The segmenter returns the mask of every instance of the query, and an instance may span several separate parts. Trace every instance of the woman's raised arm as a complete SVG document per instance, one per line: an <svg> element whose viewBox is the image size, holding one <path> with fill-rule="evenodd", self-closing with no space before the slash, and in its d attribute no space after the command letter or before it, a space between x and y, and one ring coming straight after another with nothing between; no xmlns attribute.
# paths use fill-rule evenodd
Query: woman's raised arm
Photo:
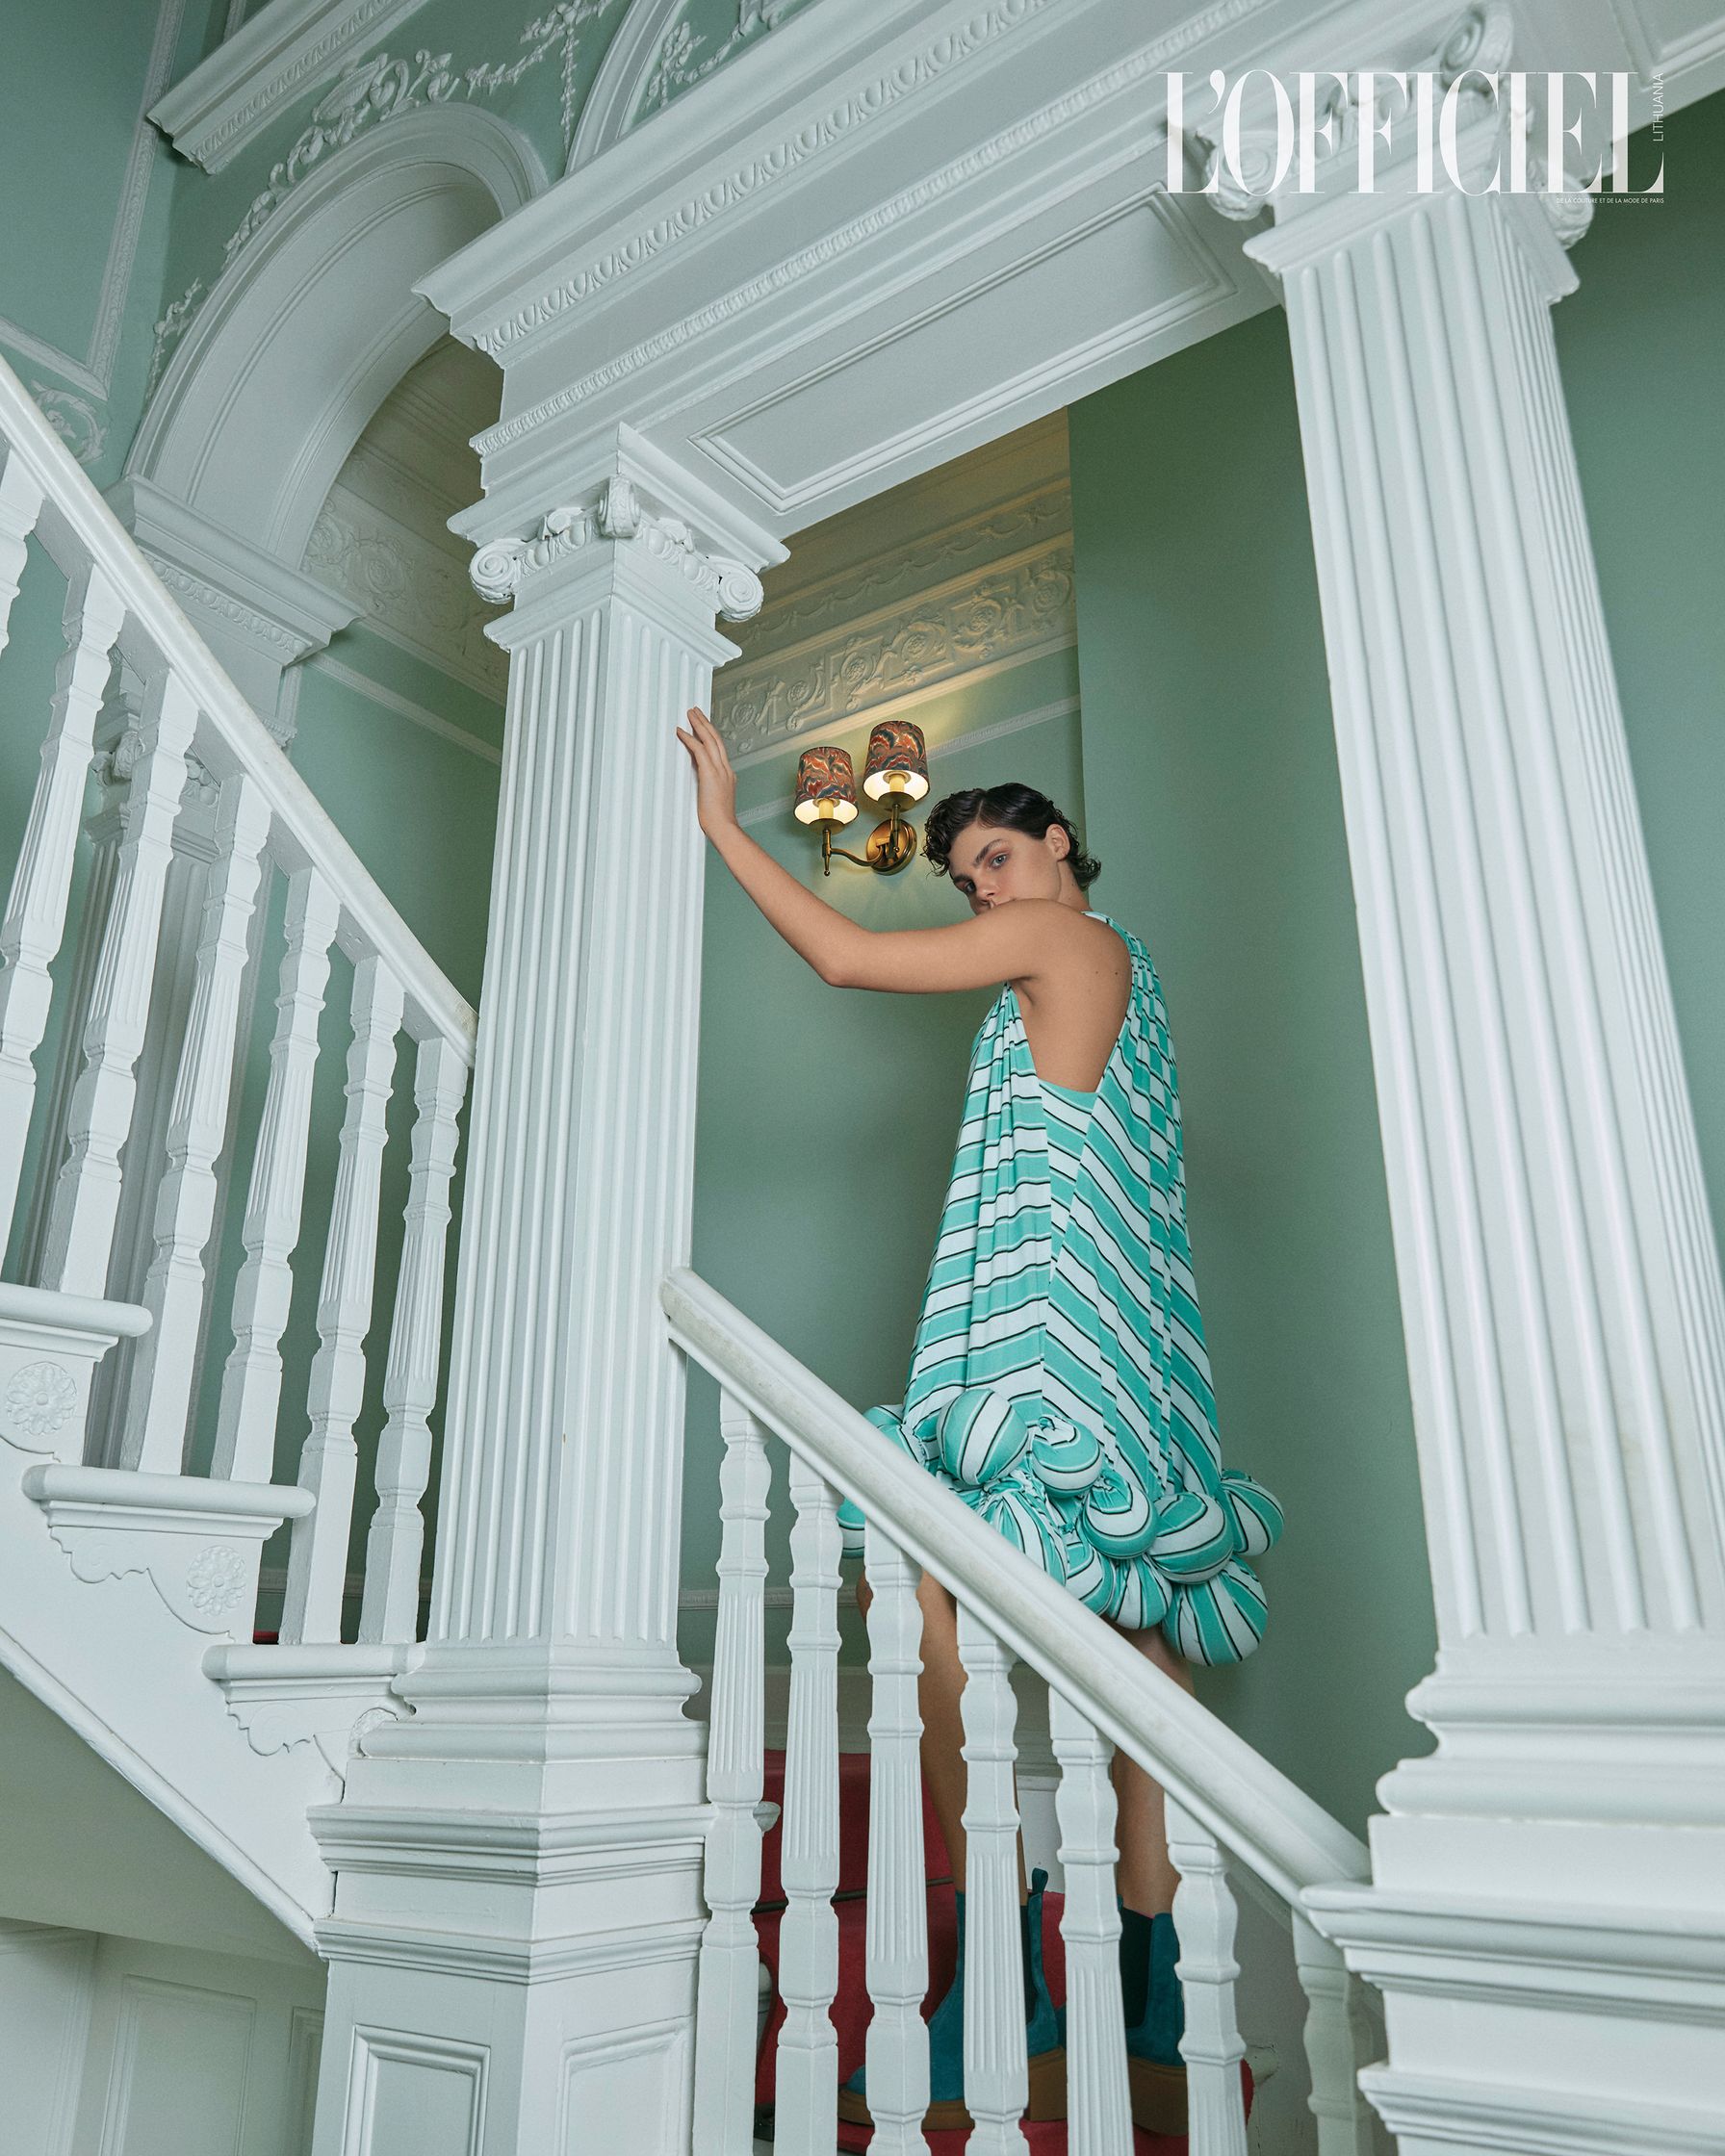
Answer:
<svg viewBox="0 0 1725 2156"><path fill-rule="evenodd" d="M995 909L945 927L872 933L832 908L771 858L736 822L734 778L722 738L704 712L690 709L687 727L676 730L695 767L700 826L742 887L771 925L828 985L908 993L933 993L991 987L1038 977L1069 949L1074 918L1070 910L1049 901L1022 902Z"/></svg>

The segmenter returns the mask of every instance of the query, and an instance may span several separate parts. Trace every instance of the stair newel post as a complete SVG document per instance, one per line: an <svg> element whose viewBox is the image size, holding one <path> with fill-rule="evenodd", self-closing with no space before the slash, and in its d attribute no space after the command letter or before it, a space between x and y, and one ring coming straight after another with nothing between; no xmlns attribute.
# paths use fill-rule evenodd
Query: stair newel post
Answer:
<svg viewBox="0 0 1725 2156"><path fill-rule="evenodd" d="M340 910L333 892L313 868L303 866L289 877L275 1028L270 1052L270 1076L242 1231L245 1255L233 1296L233 1346L223 1372L212 1477L271 1481L282 1370L279 1343L287 1322L293 1287L290 1259L299 1234L321 1017Z"/></svg>
<svg viewBox="0 0 1725 2156"><path fill-rule="evenodd" d="M30 815L0 926L0 1251L11 1229L36 1097L35 1057L46 1030L53 990L49 968L64 937L79 827L96 724L124 611L117 594L102 571L90 563L70 577L64 614L64 644ZM39 490L25 490L24 467L13 453L0 477L0 490L16 477L10 494L0 491L0 591L9 604L6 510L10 500L20 570L26 533L40 500ZM0 649L4 648L5 619L0 615Z"/></svg>
<svg viewBox="0 0 1725 2156"><path fill-rule="evenodd" d="M405 1236L397 1284L384 1384L385 1426L378 1443L375 1475L377 1504L368 1534L364 1588L358 1633L360 1642L408 1642L417 1639L425 1525L422 1508L431 1459L430 1409L435 1402L441 1345L447 1231L451 1220L450 1194L457 1148L457 1120L467 1083L467 1065L452 1043L433 1033L418 1043L415 1072L416 1117L412 1141Z"/></svg>
<svg viewBox="0 0 1725 2156"><path fill-rule="evenodd" d="M1184 1996L1185 2031L1179 2047L1187 2067L1191 2156L1247 2156L1245 2106L1241 2068L1246 2047L1237 2021L1234 1986L1240 1970L1233 1954L1237 1913L1223 1855L1212 1834L1171 1796L1165 1799L1170 1858L1181 1877L1172 1907L1181 1948L1177 1970Z"/></svg>
<svg viewBox="0 0 1725 2156"><path fill-rule="evenodd" d="M702 1939L698 1971L694 2085L694 2145L700 2156L749 2156L752 2146L760 1957L751 1911L760 1894L764 1749L764 1589L768 1570L764 1538L769 1507L770 1471L763 1427L748 1409L722 1392L719 1420L724 1448L720 1475L722 1529L706 1790L713 1813L705 1847L704 1890L709 1915Z"/></svg>
<svg viewBox="0 0 1725 2156"><path fill-rule="evenodd" d="M1051 1748L1061 1770L1056 1801L1065 1897L1062 1925L1067 1972L1068 2128L1070 2156L1115 2156L1132 2146L1129 2089L1122 2038L1123 2010L1119 1955L1120 1924L1115 1886L1117 1799L1110 1770L1112 1747L1072 1703L1051 1685L1048 1695Z"/></svg>
<svg viewBox="0 0 1725 2156"><path fill-rule="evenodd" d="M1359 2071L1377 2058L1380 2046L1366 2009L1364 1985L1348 1970L1342 1954L1295 1909L1292 1921L1298 1976L1309 2006L1302 2038L1312 2085L1308 2104L1317 2121L1319 2156L1377 2156L1384 2143L1374 2115L1358 2085Z"/></svg>
<svg viewBox="0 0 1725 2156"><path fill-rule="evenodd" d="M1018 1835L1019 1818L1014 1790L1017 1702L1010 1680L1013 1656L962 1602L958 1609L958 1649L965 1675L961 1706L966 1776L965 1811L965 1860L964 2043L965 2102L974 2122L969 2147L979 2156L1009 2156L1025 2145L1021 2120L1028 2099L1024 1990L1021 1970Z"/></svg>
<svg viewBox="0 0 1725 2156"><path fill-rule="evenodd" d="M476 1050L428 1635L395 1686L413 1712L368 1732L337 1804L313 1816L337 1891L319 1941L332 1968L316 2156L361 2156L369 2030L411 2028L417 2056L486 2054L487 2092L470 2129L484 2156L530 2156L575 2143L669 2156L691 2145L707 1830L706 1730L685 1708L697 1682L678 1654L685 1375L658 1300L662 1280L690 1255L705 855L686 754L675 733L688 706L709 703L713 667L734 654L714 617L744 618L762 598L755 568L783 550L625 427L600 450L589 436L531 534L493 538L474 557L475 583L510 608L490 629L511 656L483 1003ZM429 2065L381 2080L367 2132L410 2139ZM486 1871L485 1892L450 1892L448 1852L459 1847ZM735 1966L753 1951L733 1900L712 1939ZM756 1826L732 1809L726 1829L739 1843Z"/></svg>
<svg viewBox="0 0 1725 2156"><path fill-rule="evenodd" d="M920 1764L919 1656L921 1626L918 1569L873 1521L865 1526L864 1569L871 1594L867 1616L871 1690L865 1972L872 2011L865 2054L867 2100L874 2123L871 2149L883 2156L927 2156L923 2123L930 2089L927 2029L920 2011L928 1984L926 1881Z"/></svg>
<svg viewBox="0 0 1725 2156"><path fill-rule="evenodd" d="M123 835L83 1041L84 1064L71 1094L67 1119L68 1152L55 1184L40 1285L97 1297L105 1293L121 1189L120 1156L131 1127L136 1090L136 1064L143 1043L159 937L163 898L197 714L195 700L169 666L158 662L146 680L139 758L122 816ZM82 796L82 767L76 797L66 796L74 821Z"/></svg>
<svg viewBox="0 0 1725 2156"><path fill-rule="evenodd" d="M239 772L223 783L219 806L218 849L205 903L192 1001L169 1114L167 1170L159 1189L154 1222L155 1251L142 1298L154 1321L135 1350L120 1458L123 1467L176 1476L181 1470L206 1287L203 1254L212 1233L218 1187L215 1165L226 1133L251 921L270 821L270 809L255 783Z"/></svg>
<svg viewBox="0 0 1725 2156"><path fill-rule="evenodd" d="M790 1671L781 1869L787 1905L781 1928L779 1989L786 2010L775 2058L775 2146L780 2156L828 2156L834 2141L837 2085L837 2037L830 2015L838 1978L838 1923L833 1901L840 1877L837 1689L839 1560L843 1547L836 1495L818 1472L791 1453L788 1486L795 1516L790 1537L792 1615L788 1637Z"/></svg>
<svg viewBox="0 0 1725 2156"><path fill-rule="evenodd" d="M28 540L43 506L43 490L15 449L0 443L0 652L4 652L9 638L11 607L17 595L28 557Z"/></svg>
<svg viewBox="0 0 1725 2156"><path fill-rule="evenodd" d="M294 1525L281 1629L284 1642L339 1642L358 1454L352 1429L363 1401L366 1368L364 1346L373 1311L382 1154L404 999L401 987L381 958L369 954L354 965L346 1114L340 1137L337 1177L318 1312L320 1342L308 1385L311 1426L302 1448L298 1484L316 1493L316 1509Z"/></svg>

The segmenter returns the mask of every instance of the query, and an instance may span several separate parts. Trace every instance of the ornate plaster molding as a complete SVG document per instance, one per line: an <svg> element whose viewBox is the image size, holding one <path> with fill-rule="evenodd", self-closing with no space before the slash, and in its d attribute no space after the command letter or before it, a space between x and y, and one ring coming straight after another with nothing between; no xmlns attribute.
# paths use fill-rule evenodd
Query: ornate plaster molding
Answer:
<svg viewBox="0 0 1725 2156"><path fill-rule="evenodd" d="M1267 0L1217 0L1208 10L827 235L475 438L474 446L484 458L512 445L598 394L785 290L1148 77L1160 74L1189 46L1257 12ZM837 144L848 143L860 129L1050 4L1050 0L1002 0L957 34L937 40L928 65L907 64L860 87L824 117L783 139L502 320L462 328L463 337L495 358L556 321L570 307L590 298L729 212L754 202L760 193Z"/></svg>
<svg viewBox="0 0 1725 2156"><path fill-rule="evenodd" d="M741 204L756 202L761 192L841 143L851 143L860 130L950 72L1052 4L1054 0L996 0L959 29L941 34L891 69L857 86L821 115L761 149L593 261L549 287L503 319L479 326L470 340L494 359L515 343L529 338L568 311Z"/></svg>
<svg viewBox="0 0 1725 2156"><path fill-rule="evenodd" d="M734 757L758 754L949 681L1070 646L1076 639L1072 549L1068 533L868 615L841 620L836 595L825 628L792 648L734 663L715 680L715 719Z"/></svg>
<svg viewBox="0 0 1725 2156"><path fill-rule="evenodd" d="M150 109L149 117L170 137L176 150L212 173L219 172L287 105L333 77L351 54L398 30L425 4L425 0L277 0L232 35Z"/></svg>
<svg viewBox="0 0 1725 2156"><path fill-rule="evenodd" d="M1275 167L1277 127L1242 126L1238 160L1232 164L1223 154L1220 137L1203 128L1194 129L1194 140L1206 145L1201 173L1212 206L1229 219L1249 222L1270 208L1279 218L1297 215L1336 191L1324 187L1325 168L1340 174L1358 155L1362 123L1383 119L1390 92L1387 85L1378 91L1375 110L1368 116L1338 80L1331 82L1318 116L1330 127L1329 137L1317 142L1317 192L1301 196L1285 184L1278 192L1268 188ZM1459 82L1458 134L1472 126L1482 140L1501 144L1509 123L1483 78L1500 76L1511 67L1515 21L1502 0L1484 0L1455 18L1434 44L1412 59L1396 64L1403 73L1431 75L1443 92ZM1581 191L1540 191L1532 193L1563 246L1572 246L1591 223L1592 196ZM1530 187L1538 191L1544 168L1531 151L1528 160ZM1403 140L1393 144L1385 166L1408 162Z"/></svg>
<svg viewBox="0 0 1725 2156"><path fill-rule="evenodd" d="M167 558L144 548L143 554L160 579L188 608L215 615L260 648L278 657L284 666L296 662L317 647L310 639L297 636L225 592L179 568Z"/></svg>
<svg viewBox="0 0 1725 2156"><path fill-rule="evenodd" d="M619 474L605 482L593 506L564 505L548 512L535 534L494 540L476 550L469 572L481 597L496 603L513 600L525 584L569 555L598 541L635 544L651 556L674 569L707 597L716 612L731 621L747 620L760 608L764 593L760 577L743 562L703 552L683 520L651 512L629 478Z"/></svg>
<svg viewBox="0 0 1725 2156"><path fill-rule="evenodd" d="M372 502L338 484L319 517L306 549L303 567L351 601L363 621L403 644L496 703L502 701L507 662L483 632L491 614L473 588L459 557Z"/></svg>

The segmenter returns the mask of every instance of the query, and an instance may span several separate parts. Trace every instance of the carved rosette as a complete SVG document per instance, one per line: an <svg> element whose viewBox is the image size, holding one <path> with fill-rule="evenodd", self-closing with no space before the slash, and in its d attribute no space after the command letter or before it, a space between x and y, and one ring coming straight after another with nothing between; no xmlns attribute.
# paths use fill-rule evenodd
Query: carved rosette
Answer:
<svg viewBox="0 0 1725 2156"><path fill-rule="evenodd" d="M497 604L513 600L528 581L587 546L602 543L638 546L654 558L676 570L708 598L715 611L731 622L746 620L759 610L764 596L760 578L743 562L704 552L683 520L651 511L631 480L619 474L605 483L592 506L562 505L546 514L536 534L492 541L478 548L470 566L471 579L482 598Z"/></svg>

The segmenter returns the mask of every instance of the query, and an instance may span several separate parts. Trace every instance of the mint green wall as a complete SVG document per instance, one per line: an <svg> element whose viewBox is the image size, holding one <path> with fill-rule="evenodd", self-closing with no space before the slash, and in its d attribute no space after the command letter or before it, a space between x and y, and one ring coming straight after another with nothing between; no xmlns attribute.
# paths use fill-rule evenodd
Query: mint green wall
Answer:
<svg viewBox="0 0 1725 2156"><path fill-rule="evenodd" d="M706 905L694 1230L695 1270L859 1408L901 1398L911 1341L957 1134L969 1044L990 996L904 997L830 988L772 932L721 865L709 855ZM913 714L931 743L931 800L961 786L1022 779L1083 813L1075 711L982 742L963 736L1072 699L1076 662L1068 650L926 703ZM816 842L789 814L796 748L741 774L740 807L775 806L752 834L833 904L873 929L914 927L963 919L963 904L921 856L897 877L881 878L839 861L823 884ZM686 1585L711 1587L718 1547L716 1403L712 1388L699 1376L690 1387L682 1576ZM696 1663L709 1659L710 1622L684 1625L683 1651ZM861 771L868 720L822 735L850 749ZM776 1578L783 1579L784 1489L775 1506ZM849 829L854 851L872 825L865 810Z"/></svg>
<svg viewBox="0 0 1725 2156"><path fill-rule="evenodd" d="M1720 925L1725 922L1725 724L1720 696L1725 680L1725 547L1721 524L1725 480L1725 92L1678 113L1665 123L1666 196L1658 206L1603 204L1573 257L1581 287L1556 309L1557 345L1587 510L1716 1232L1725 1246L1725 990L1721 984ZM1638 139L1635 170L1651 172L1658 151Z"/></svg>
<svg viewBox="0 0 1725 2156"><path fill-rule="evenodd" d="M1197 1281L1214 1365L1224 1458L1265 1479L1287 1507L1287 1535L1261 1566L1272 1608L1266 1643L1239 1671L1200 1676L1199 1695L1330 1810L1356 1827L1370 1809L1374 1780L1418 1742L1401 1697L1430 1666L1433 1635L1404 1366L1302 472L1282 315L1268 312L1073 407L1069 415L1090 843L1103 860L1098 901L1147 937L1164 983L1178 1061Z"/></svg>
<svg viewBox="0 0 1725 2156"><path fill-rule="evenodd" d="M1268 1478L1289 1507L1287 1538L1263 1566L1273 1611L1266 1645L1239 1673L1202 1680L1201 1695L1329 1808L1357 1824L1380 1772L1426 1740L1399 1706L1432 1654L1429 1593L1300 448L1283 318L1274 310L1085 401L1070 413L1087 787L1093 842L1107 865L1098 894L1148 935L1167 986L1181 1071L1196 1257L1228 1456ZM1602 207L1574 258L1582 287L1556 310L1557 336L1715 1219L1725 1232L1725 998L1719 994L1718 922L1725 918L1725 859L1717 840L1725 764L1717 685L1725 676L1725 611L1718 603L1725 468L1717 355L1725 346L1725 95L1667 121L1665 203Z"/></svg>
<svg viewBox="0 0 1725 2156"><path fill-rule="evenodd" d="M59 0L9 10L7 65L0 72L0 192L8 211L0 225L0 349L30 389L42 396L100 483L116 475L142 408L168 241L170 152L152 135L142 218L134 246L124 243L122 188L145 94L148 58L165 9L155 0ZM180 20L174 74L194 65L211 33L212 0L165 0ZM118 345L110 355L92 348L105 278L123 308ZM53 349L25 349L19 331Z"/></svg>

